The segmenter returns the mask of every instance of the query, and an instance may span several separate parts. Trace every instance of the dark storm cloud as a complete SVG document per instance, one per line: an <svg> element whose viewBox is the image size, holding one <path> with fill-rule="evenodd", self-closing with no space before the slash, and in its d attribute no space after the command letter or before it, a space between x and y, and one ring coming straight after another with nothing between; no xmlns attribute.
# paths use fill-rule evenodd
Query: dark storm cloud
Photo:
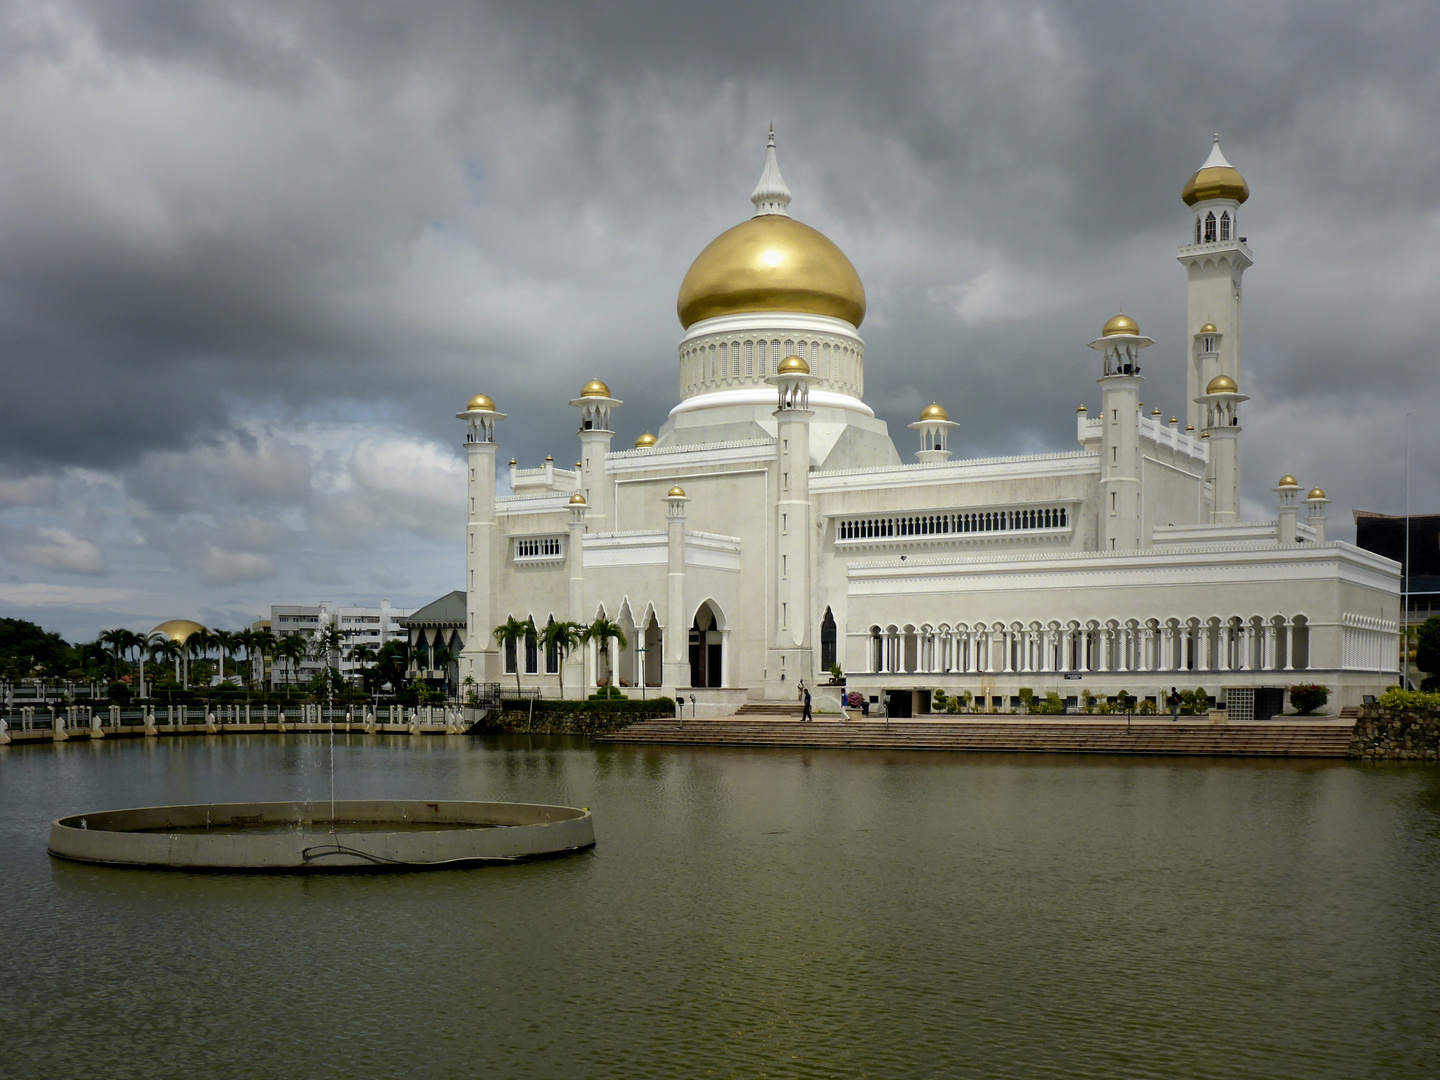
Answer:
<svg viewBox="0 0 1440 1080"><path fill-rule="evenodd" d="M0 5L0 344L8 422L0 426L0 506L42 506L67 469L97 470L125 490L134 540L210 587L336 575L322 553L442 533L454 410L482 389L507 411L501 458L572 460L575 387L598 374L623 398L616 445L659 427L676 398L674 293L691 259L714 235L747 215L768 121L775 120L794 214L835 238L867 283L867 397L909 454L908 420L936 397L963 423L953 445L973 455L1070 448L1074 405L1096 397L1090 339L1122 303L1155 339L1145 396L1171 413L1184 409L1185 277L1172 258L1188 227L1178 191L1217 131L1254 191L1241 219L1258 257L1246 280L1247 502L1267 515L1272 471L1325 483L1337 505L1397 509L1394 455L1375 441L1394 431L1399 399L1433 416L1439 214L1433 181L1440 153L1440 10L1425 4L1274 3L616 4L428 4L65 1ZM103 574L105 529L59 520L12 523L9 545L10 557ZM371 584L423 578L370 560L354 571Z"/></svg>

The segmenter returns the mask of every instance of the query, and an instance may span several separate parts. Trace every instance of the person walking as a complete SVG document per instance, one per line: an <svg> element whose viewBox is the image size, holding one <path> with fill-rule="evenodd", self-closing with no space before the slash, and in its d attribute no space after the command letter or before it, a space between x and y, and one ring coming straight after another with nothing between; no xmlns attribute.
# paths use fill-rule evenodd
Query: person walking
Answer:
<svg viewBox="0 0 1440 1080"><path fill-rule="evenodd" d="M812 710L812 698L809 689L805 688L803 692L803 711L802 722L806 722L813 721Z"/></svg>
<svg viewBox="0 0 1440 1080"><path fill-rule="evenodd" d="M1178 722L1178 714L1181 703L1181 697L1177 688L1173 687L1167 699L1167 703L1172 714L1172 722Z"/></svg>

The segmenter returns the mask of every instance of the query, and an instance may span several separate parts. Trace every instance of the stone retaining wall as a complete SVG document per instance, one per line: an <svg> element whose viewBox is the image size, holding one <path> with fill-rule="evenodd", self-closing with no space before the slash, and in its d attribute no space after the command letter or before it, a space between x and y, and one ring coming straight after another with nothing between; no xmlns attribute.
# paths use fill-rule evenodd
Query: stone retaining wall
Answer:
<svg viewBox="0 0 1440 1080"><path fill-rule="evenodd" d="M1375 706L1362 706L1352 735L1348 757L1370 760L1440 761L1440 713L1433 711L1407 710L1390 710Z"/></svg>

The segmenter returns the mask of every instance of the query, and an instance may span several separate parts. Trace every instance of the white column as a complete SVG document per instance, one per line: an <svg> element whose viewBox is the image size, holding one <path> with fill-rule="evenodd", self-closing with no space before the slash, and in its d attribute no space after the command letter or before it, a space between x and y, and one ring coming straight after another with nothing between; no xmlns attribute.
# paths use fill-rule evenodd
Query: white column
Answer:
<svg viewBox="0 0 1440 1080"><path fill-rule="evenodd" d="M1289 671L1294 670L1293 662L1294 658L1294 624L1289 618L1284 621L1285 655L1285 662L1282 670Z"/></svg>

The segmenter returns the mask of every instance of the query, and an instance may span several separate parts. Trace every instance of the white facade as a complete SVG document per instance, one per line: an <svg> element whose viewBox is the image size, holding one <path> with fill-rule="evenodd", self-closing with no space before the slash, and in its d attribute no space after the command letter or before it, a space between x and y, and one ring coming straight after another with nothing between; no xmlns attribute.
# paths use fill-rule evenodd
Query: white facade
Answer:
<svg viewBox="0 0 1440 1080"><path fill-rule="evenodd" d="M1128 316L1113 317L1094 341L1101 408L1078 413L1075 451L973 460L951 458L949 414L935 404L913 424L915 464L903 463L886 427L864 403L863 291L848 262L826 239L790 220L772 138L752 220L720 236L697 260L681 289L680 400L661 429L630 448L613 448L612 418L624 405L597 379L572 402L581 415L578 467L510 471L512 496L495 497L497 411L483 394L458 416L468 422L467 639L460 673L486 682L514 676L489 630L506 619L612 620L624 628L628 645L572 655L563 673L567 693L602 682L695 696L716 712L749 700L793 700L798 679L815 688L833 663L866 695L939 688L1007 706L1017 691L1155 696L1176 685L1249 702L1252 690L1319 681L1344 705L1395 681L1399 580L1397 563L1325 537L1326 496L1283 477L1274 521L1238 521L1241 437L1240 279L1253 261L1237 222L1248 188L1216 148L1185 188L1193 219L1180 226L1189 297L1189 400L1172 415L1142 408L1146 338ZM522 683L557 692L561 673L549 657L517 658Z"/></svg>
<svg viewBox="0 0 1440 1080"><path fill-rule="evenodd" d="M270 630L277 639L296 632L308 636L332 625L345 635L345 649L339 657L339 670L348 680L355 676L362 665L348 659L348 650L356 645L366 644L378 649L391 640L407 641L409 630L396 621L410 613L410 609L393 607L388 600L382 600L379 607L344 605L325 600L317 605L271 605ZM278 662L271 665L270 678L273 687L292 681L306 683L325 666L323 660L308 656L292 672L289 664Z"/></svg>

